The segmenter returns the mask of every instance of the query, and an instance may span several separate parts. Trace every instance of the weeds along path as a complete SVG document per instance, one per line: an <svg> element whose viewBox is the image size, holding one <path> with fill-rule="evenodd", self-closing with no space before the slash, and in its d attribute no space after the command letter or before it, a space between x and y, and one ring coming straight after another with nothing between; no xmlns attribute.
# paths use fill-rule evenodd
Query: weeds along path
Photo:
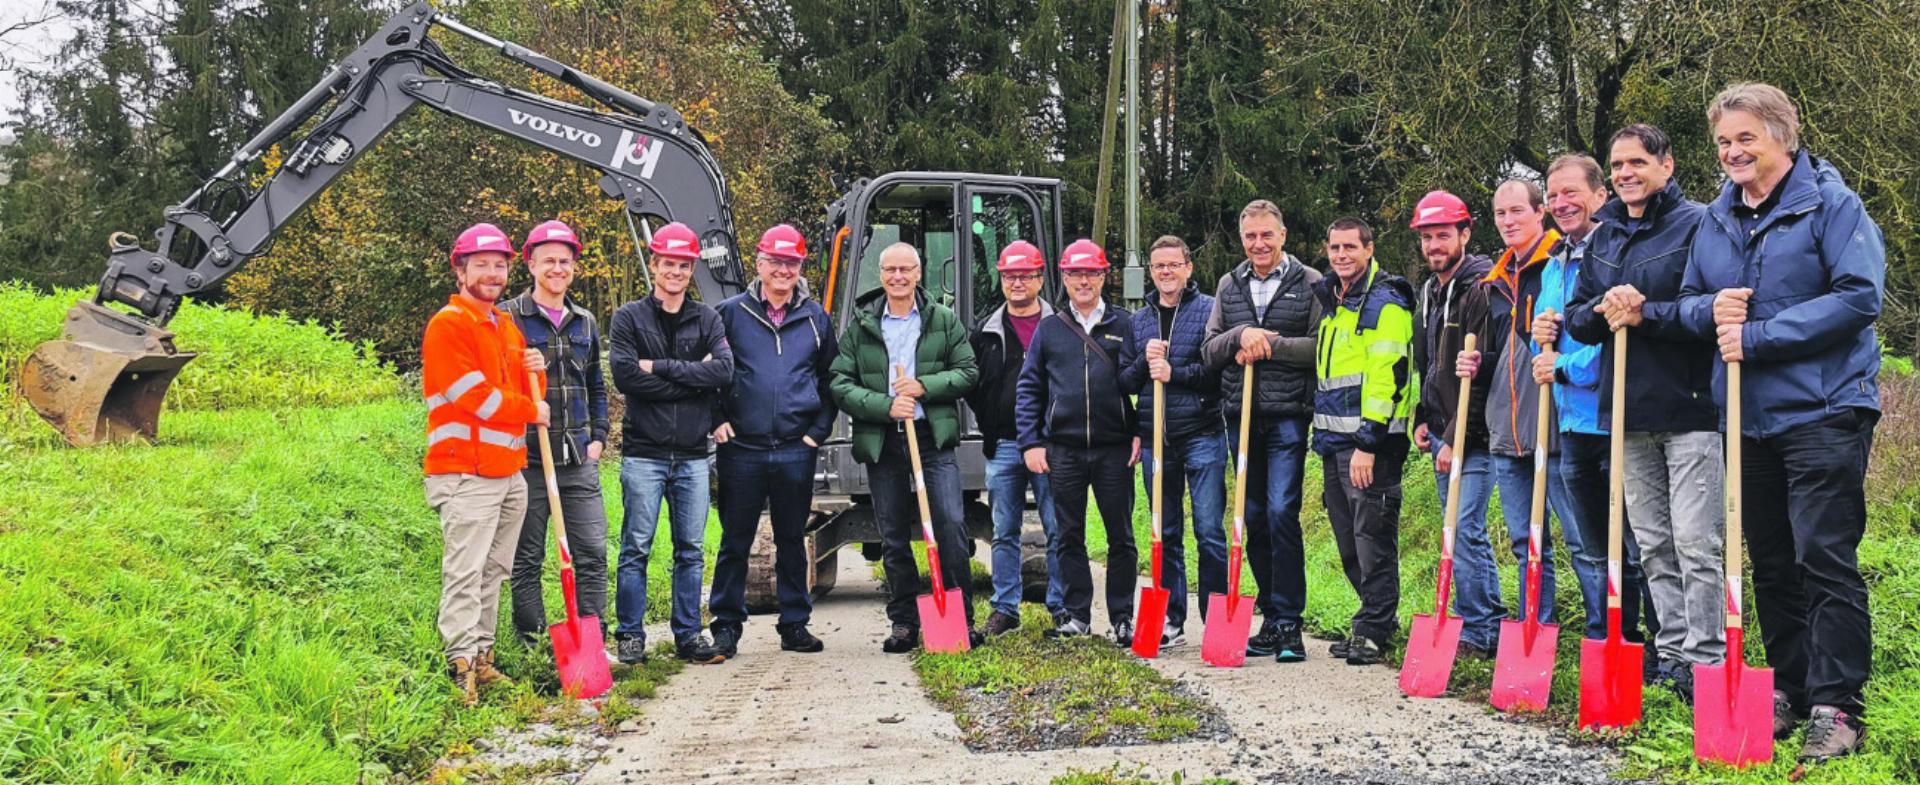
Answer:
<svg viewBox="0 0 1920 785"><path fill-rule="evenodd" d="M836 590L816 604L813 628L829 645L823 656L780 652L770 619L757 617L748 627L739 658L716 667L690 667L673 677L644 708L638 730L615 737L606 761L585 773L582 783L919 783L924 782L1043 783L1070 772L1114 768L1161 780L1179 773L1190 783L1217 777L1243 783L1463 785L1504 782L1605 783L1613 760L1598 748L1569 746L1540 727L1506 722L1459 700L1415 701L1400 697L1390 669L1349 667L1321 656L1291 667L1260 660L1234 672L1208 668L1198 660L1198 642L1166 652L1155 667L1203 692L1223 710L1233 730L1233 741L980 754L966 749L952 717L929 702L906 658L879 651L886 625L881 588L863 559L842 559Z"/></svg>

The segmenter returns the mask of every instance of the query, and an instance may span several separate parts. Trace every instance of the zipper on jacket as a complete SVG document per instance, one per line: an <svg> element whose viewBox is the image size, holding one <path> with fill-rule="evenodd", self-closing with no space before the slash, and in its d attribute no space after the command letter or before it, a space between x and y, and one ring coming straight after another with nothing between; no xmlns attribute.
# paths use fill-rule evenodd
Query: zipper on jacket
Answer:
<svg viewBox="0 0 1920 785"><path fill-rule="evenodd" d="M1088 347L1083 346L1083 395L1087 398L1084 407L1086 424L1085 429L1086 447L1092 448L1091 414L1092 396L1090 385L1090 370L1091 358Z"/></svg>
<svg viewBox="0 0 1920 785"><path fill-rule="evenodd" d="M771 331L776 340L776 355L784 355L783 346L780 329L772 324L770 320L761 313L750 308L745 309Z"/></svg>

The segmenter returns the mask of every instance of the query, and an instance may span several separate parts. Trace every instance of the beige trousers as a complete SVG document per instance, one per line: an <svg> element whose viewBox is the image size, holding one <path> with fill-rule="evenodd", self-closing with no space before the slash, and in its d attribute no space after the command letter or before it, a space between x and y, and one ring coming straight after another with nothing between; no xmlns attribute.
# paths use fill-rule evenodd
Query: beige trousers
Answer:
<svg viewBox="0 0 1920 785"><path fill-rule="evenodd" d="M508 581L528 500L527 485L519 471L507 477L490 478L472 474L443 474L426 476L425 486L428 503L440 516L443 530L442 589L437 623L447 658L471 657L494 646L502 584Z"/></svg>

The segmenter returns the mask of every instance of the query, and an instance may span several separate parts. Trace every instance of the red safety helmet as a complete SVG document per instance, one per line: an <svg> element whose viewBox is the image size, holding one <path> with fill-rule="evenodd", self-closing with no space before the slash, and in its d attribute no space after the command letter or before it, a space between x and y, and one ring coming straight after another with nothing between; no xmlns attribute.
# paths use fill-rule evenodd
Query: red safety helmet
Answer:
<svg viewBox="0 0 1920 785"><path fill-rule="evenodd" d="M1417 229L1428 226L1453 225L1472 222L1472 218L1465 202L1459 198L1444 190L1431 191L1417 203L1414 216L1409 225L1412 228Z"/></svg>
<svg viewBox="0 0 1920 785"><path fill-rule="evenodd" d="M530 231L521 248L521 257L529 261L532 248L540 244L554 242L566 245L572 249L576 258L582 253L583 247L573 230L564 222L557 220L550 220L540 224Z"/></svg>
<svg viewBox="0 0 1920 785"><path fill-rule="evenodd" d="M481 252L499 252L511 259L514 255L512 246L506 233L491 223L477 223L462 231L458 237L450 253L450 265L457 266L462 258L468 255Z"/></svg>
<svg viewBox="0 0 1920 785"><path fill-rule="evenodd" d="M1021 240L1017 240L1004 247L999 256L996 269L1003 272L1021 272L1040 271L1044 269L1045 261L1042 252L1031 243Z"/></svg>
<svg viewBox="0 0 1920 785"><path fill-rule="evenodd" d="M1058 266L1061 271L1087 270L1096 271L1108 270L1109 264L1103 249L1091 240L1083 238L1076 240L1068 245L1063 253Z"/></svg>
<svg viewBox="0 0 1920 785"><path fill-rule="evenodd" d="M777 224L762 234L756 247L758 253L777 258L803 261L808 257L804 236L792 226L787 224Z"/></svg>
<svg viewBox="0 0 1920 785"><path fill-rule="evenodd" d="M647 247L652 254L663 257L697 261L700 255L700 241L694 231L684 223L672 222L653 232Z"/></svg>

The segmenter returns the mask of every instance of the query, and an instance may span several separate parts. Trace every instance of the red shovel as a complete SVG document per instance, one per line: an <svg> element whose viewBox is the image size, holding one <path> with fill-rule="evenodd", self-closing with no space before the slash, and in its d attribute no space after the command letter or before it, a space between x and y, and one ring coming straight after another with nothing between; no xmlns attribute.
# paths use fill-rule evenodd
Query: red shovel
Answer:
<svg viewBox="0 0 1920 785"><path fill-rule="evenodd" d="M1624 542L1624 413L1627 342L1627 329L1615 331L1610 439L1609 492L1607 638L1581 641L1579 728L1629 728L1641 721L1644 644L1629 642L1623 639L1621 589Z"/></svg>
<svg viewBox="0 0 1920 785"><path fill-rule="evenodd" d="M1770 762L1773 756L1772 701L1774 680L1772 668L1755 668L1744 664L1741 606L1742 592L1742 524L1741 363L1726 363L1727 420L1726 425L1727 476L1725 482L1726 524L1726 661L1719 665L1694 664L1695 756L1702 761L1716 761L1743 768L1751 764Z"/></svg>
<svg viewBox="0 0 1920 785"><path fill-rule="evenodd" d="M1166 618L1169 594L1162 582L1162 568L1163 548L1161 528L1163 524L1162 507L1164 428L1164 385L1160 380L1154 380L1154 410L1152 456L1153 464L1152 513L1150 525L1151 586L1142 588L1138 603L1132 651L1141 658L1154 658L1158 655Z"/></svg>
<svg viewBox="0 0 1920 785"><path fill-rule="evenodd" d="M930 509L915 425L910 420L905 425L922 532L927 554L932 592L916 597L924 649L929 652L956 653L969 651L970 643L961 588L944 588L940 557L931 519ZM896 366L897 374L903 372Z"/></svg>
<svg viewBox="0 0 1920 785"><path fill-rule="evenodd" d="M1214 594L1208 595L1207 614L1201 652L1203 661L1218 667L1239 667L1244 663L1246 646L1250 635L1253 603L1240 596L1240 581L1245 531L1245 504L1248 460L1247 455L1253 404L1254 366L1244 366L1244 378L1236 469L1234 521L1228 556L1227 573L1228 588L1226 595Z"/></svg>
<svg viewBox="0 0 1920 785"><path fill-rule="evenodd" d="M568 545L559 489L553 466L552 449L547 427L541 424L537 429L553 530L556 536L560 558L560 577L567 619L548 628L563 693L577 699L591 699L604 693L613 685L600 619L596 616L582 617L578 615L575 572ZM537 377L529 373L529 390L540 389Z"/></svg>
<svg viewBox="0 0 1920 785"><path fill-rule="evenodd" d="M1436 590L1436 605L1434 614L1417 614L1413 620L1399 677L1399 685L1404 694L1416 697L1438 697L1445 692L1455 660L1463 626L1462 620L1449 615L1448 608L1452 582L1454 544L1460 500L1462 469L1465 462L1464 446L1469 410L1471 377L1462 377L1452 444L1454 449L1448 480L1448 500L1445 512ZM1462 352L1473 352L1477 344L1476 335L1467 334Z"/></svg>
<svg viewBox="0 0 1920 785"><path fill-rule="evenodd" d="M1525 570L1525 593L1521 621L1502 620L1490 699L1493 706L1504 712L1526 711L1541 712L1547 707L1556 655L1559 626L1538 622L1543 565L1541 556L1547 493L1552 391L1551 383L1539 385L1538 418L1528 560Z"/></svg>

